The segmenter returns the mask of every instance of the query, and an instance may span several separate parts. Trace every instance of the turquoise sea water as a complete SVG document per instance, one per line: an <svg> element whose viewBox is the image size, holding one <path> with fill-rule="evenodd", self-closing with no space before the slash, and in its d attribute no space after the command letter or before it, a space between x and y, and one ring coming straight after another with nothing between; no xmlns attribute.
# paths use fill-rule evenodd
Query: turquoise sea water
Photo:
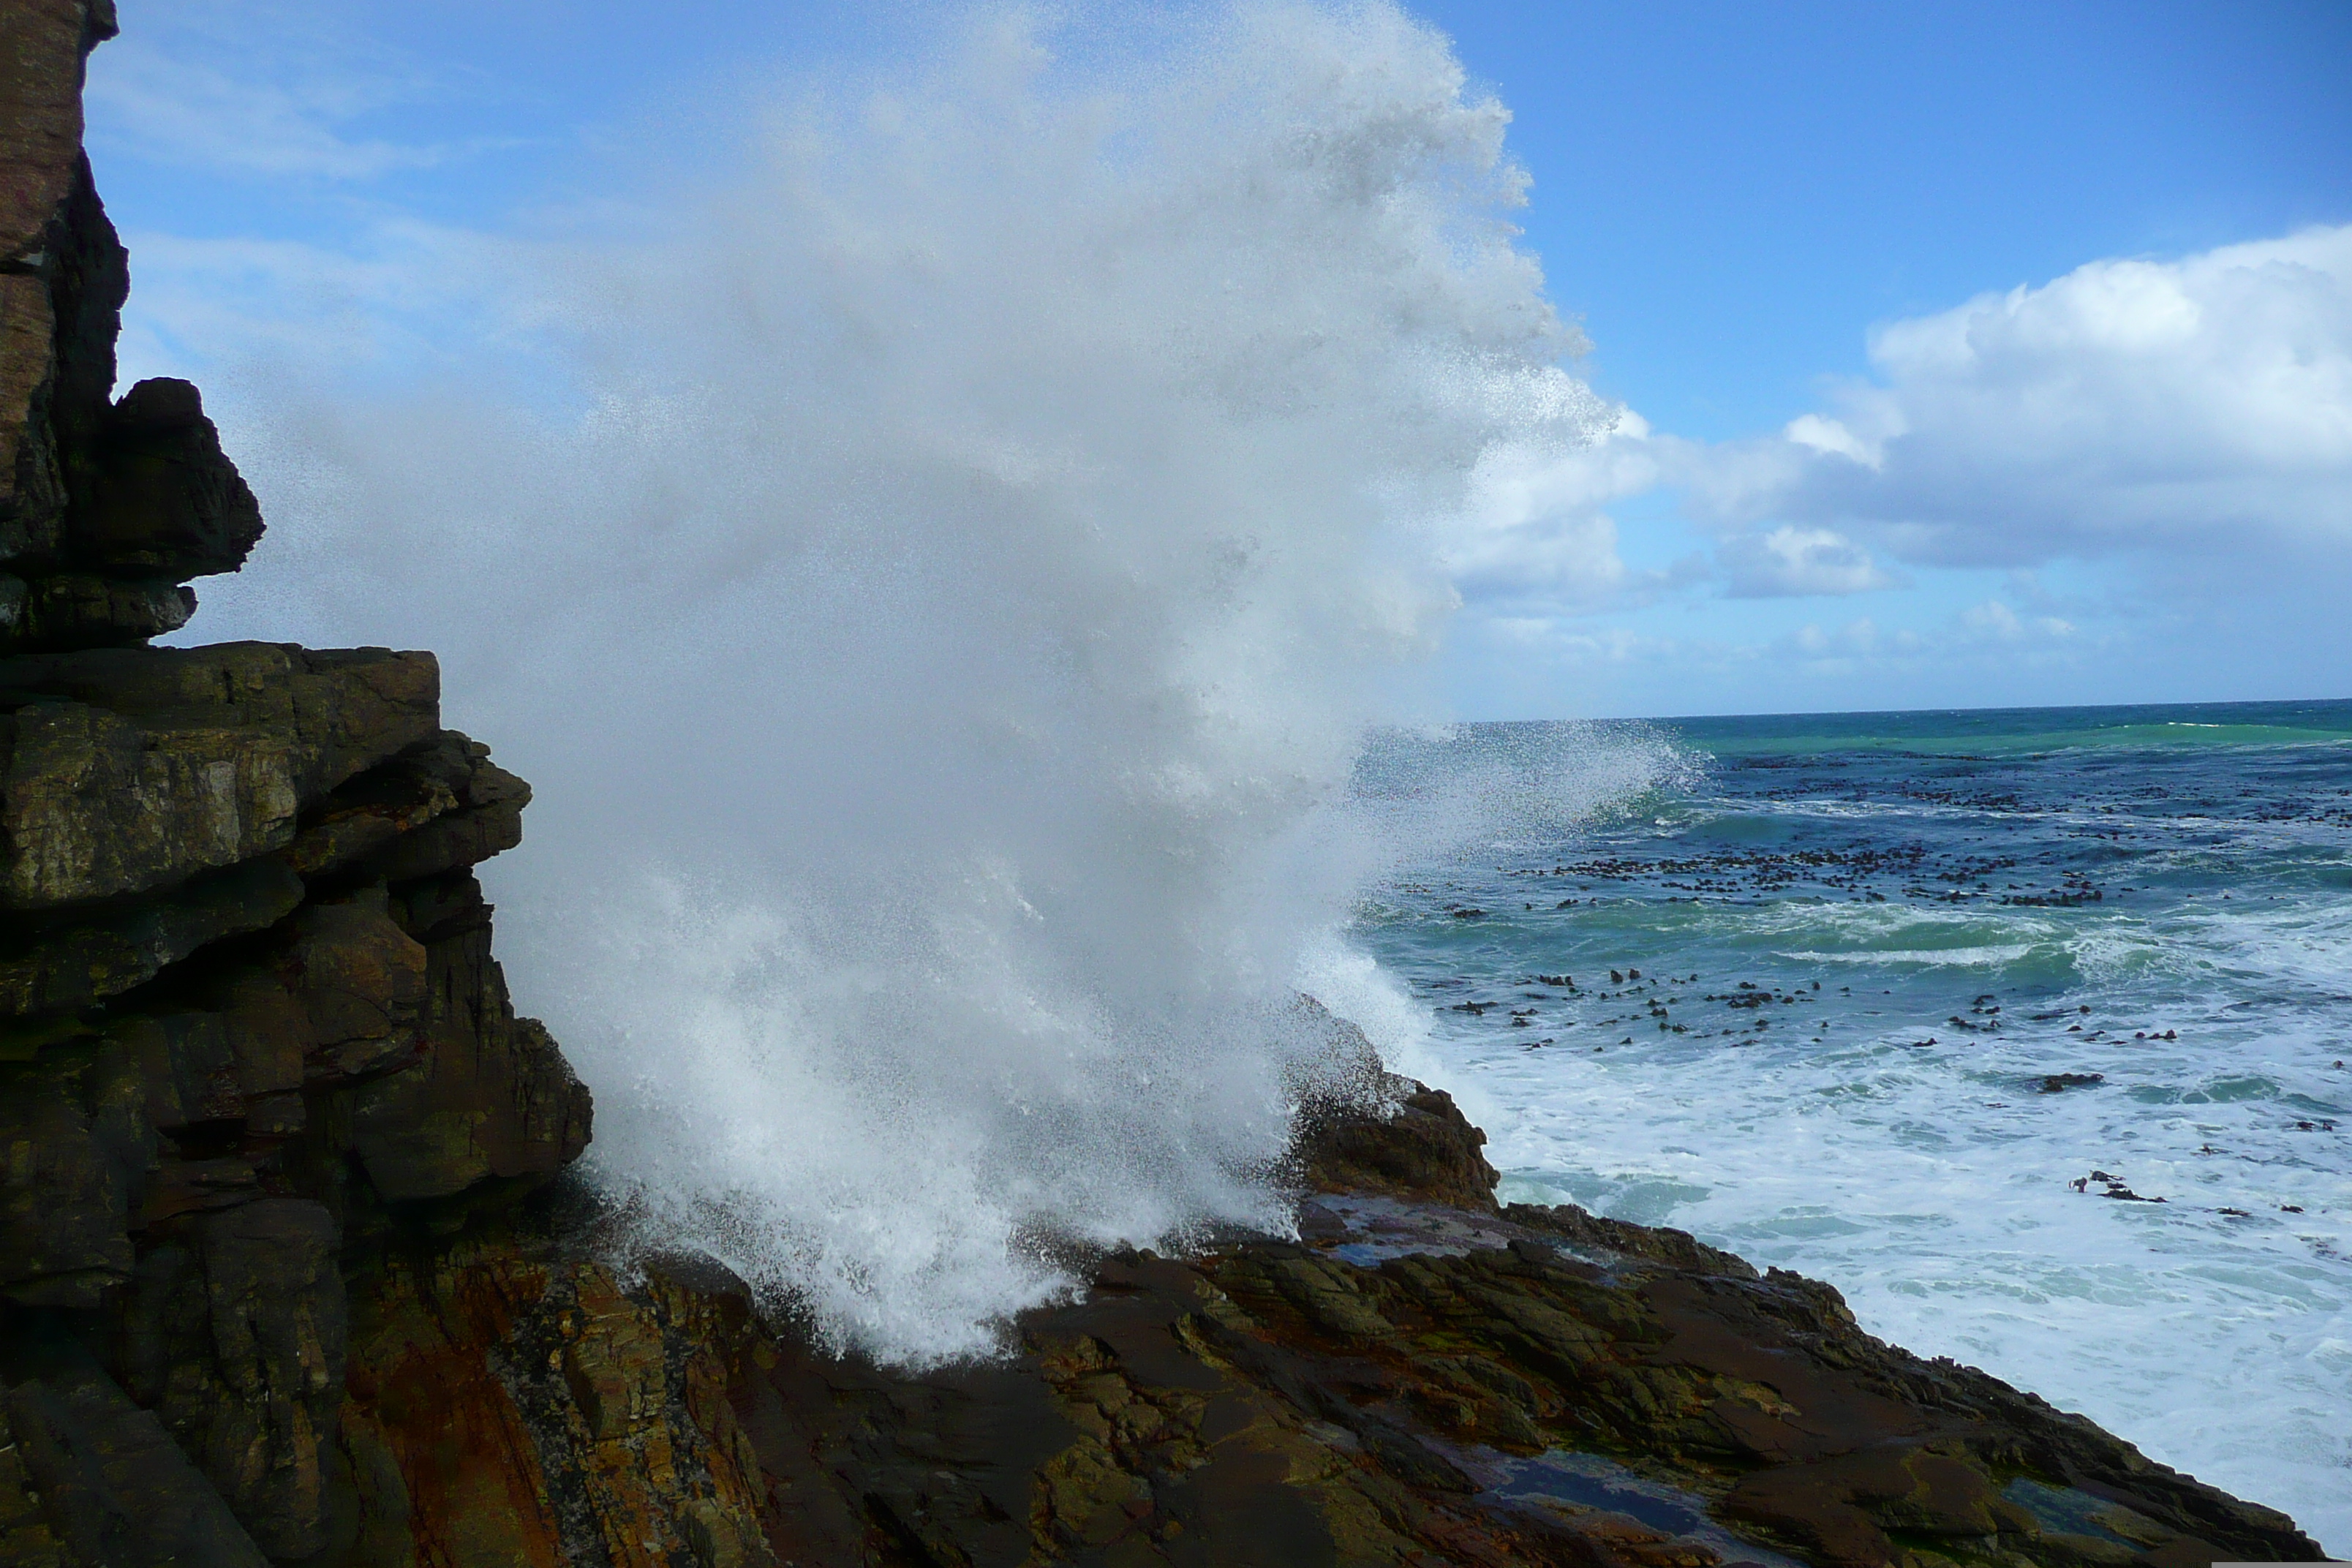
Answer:
<svg viewBox="0 0 2352 1568"><path fill-rule="evenodd" d="M1971 1362L2107 1425L2160 1460L2293 1514L2337 1553L2352 1552L2352 701L1676 720L1639 725L1492 725L1391 741L1366 761L1358 793L1375 807L1463 795L1491 827L1415 866L1365 901L1353 935L1411 992L1423 1022L1408 1066L1454 1089L1487 1131L1510 1197L1571 1200L1624 1218L1666 1225L1837 1284L1870 1329L1920 1352ZM1596 773L1637 782L1573 824L1567 808Z"/></svg>

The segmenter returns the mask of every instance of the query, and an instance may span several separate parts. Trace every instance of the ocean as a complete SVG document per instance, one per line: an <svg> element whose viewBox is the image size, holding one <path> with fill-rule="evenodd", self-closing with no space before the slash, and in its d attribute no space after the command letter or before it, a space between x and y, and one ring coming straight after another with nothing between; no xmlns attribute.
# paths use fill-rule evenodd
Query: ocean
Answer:
<svg viewBox="0 0 2352 1568"><path fill-rule="evenodd" d="M1359 909L1352 935L1427 1012L1409 1067L1449 1088L1489 1134L1506 1199L1574 1204L1703 1239L1834 1283L1869 1330L1918 1352L1971 1363L2107 1426L2160 1461L2288 1512L2337 1553L2352 1552L2352 700L1691 719L1635 724L1493 724L1390 740L1359 769L1359 797L1394 804L1454 793L1534 804L1378 886ZM1646 758L1652 783L1570 826L1541 808L1561 781L1625 753Z"/></svg>

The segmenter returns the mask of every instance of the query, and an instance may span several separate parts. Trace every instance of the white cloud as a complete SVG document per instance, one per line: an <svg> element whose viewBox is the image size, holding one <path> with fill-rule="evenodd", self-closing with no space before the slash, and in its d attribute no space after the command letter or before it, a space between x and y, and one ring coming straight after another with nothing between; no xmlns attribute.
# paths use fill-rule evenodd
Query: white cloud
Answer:
<svg viewBox="0 0 2352 1568"><path fill-rule="evenodd" d="M1919 655L1930 647L1930 640L1909 627L1884 632L1872 618L1863 617L1829 630L1816 624L1807 624L1783 638L1772 651L1784 658L1791 658L1815 668L1829 664L1849 667L1876 658L1901 658Z"/></svg>
<svg viewBox="0 0 2352 1568"><path fill-rule="evenodd" d="M482 149L484 142L421 141L367 134L355 128L383 110L408 110L455 97L457 84L307 11L266 5L210 4L155 10L126 19L123 35L92 57L86 95L94 144L165 165L224 174L361 183L399 171L434 166Z"/></svg>
<svg viewBox="0 0 2352 1568"><path fill-rule="evenodd" d="M1790 422L1783 433L1789 441L1817 452L1844 457L1875 470L1884 465L1884 446L1866 443L1841 421L1809 413Z"/></svg>
<svg viewBox="0 0 2352 1568"><path fill-rule="evenodd" d="M1732 597L1839 595L1901 585L1862 545L1833 529L1787 524L1758 530L1729 528L1715 547L1715 562L1696 552L1662 569L1633 572L1622 558L1618 524L1602 508L1665 486L1720 486L1733 470L1751 483L1790 468L1789 458L1752 446L1727 465L1714 452L1676 437L1656 436L1637 413L1620 408L1614 426L1591 446L1570 449L1528 446L1498 447L1485 454L1473 477L1468 504L1444 529L1438 557L1466 600L1498 616L1534 613L1579 614L1638 606L1675 589L1718 580ZM1792 424L1790 437L1821 449L1862 449L1836 422L1808 417Z"/></svg>
<svg viewBox="0 0 2352 1568"><path fill-rule="evenodd" d="M1504 617L1488 619L1484 627L1496 642L1525 653L1534 653L1559 662L1633 664L1677 649L1674 641L1645 635L1622 626L1572 626L1547 617Z"/></svg>
<svg viewBox="0 0 2352 1568"><path fill-rule="evenodd" d="M1618 523L1601 509L1612 501L1654 489L1676 459L1680 443L1657 443L1639 416L1622 408L1609 431L1591 446L1565 450L1533 445L1491 447L1474 471L1467 504L1443 530L1437 547L1439 560L1466 600L1487 605L1499 619L1528 612L1574 613L1638 602L1705 574L1704 563L1694 557L1663 571L1635 572L1627 567L1618 550Z"/></svg>
<svg viewBox="0 0 2352 1568"><path fill-rule="evenodd" d="M2074 637L2077 631L2072 623L2056 616L2021 617L2006 604L1999 600L1989 600L1966 609L1960 616L1961 627L1978 640L2011 644L2032 641L2059 641Z"/></svg>
<svg viewBox="0 0 2352 1568"><path fill-rule="evenodd" d="M1897 581L1877 566L1866 551L1837 531L1822 528L1783 525L1765 532L1736 535L1718 547L1717 554L1729 578L1728 593L1735 597L1851 594L1898 585Z"/></svg>
<svg viewBox="0 0 2352 1568"><path fill-rule="evenodd" d="M120 351L124 382L151 374L194 375L260 364L365 374L458 361L470 346L509 336L530 312L528 254L523 247L473 233L403 221L371 224L344 248L299 240L191 237L142 230L126 234L137 273L135 309L127 312Z"/></svg>
<svg viewBox="0 0 2352 1568"><path fill-rule="evenodd" d="M1722 523L1765 521L1853 531L1912 562L2013 566L2134 548L2214 552L2280 545L2352 551L2352 225L2214 250L2176 261L2102 259L2043 286L1981 297L1954 310L1880 328L1870 344L1879 383L1845 389L1835 416L1809 414L1773 438L1717 447L1695 459L1688 487L1696 507Z"/></svg>

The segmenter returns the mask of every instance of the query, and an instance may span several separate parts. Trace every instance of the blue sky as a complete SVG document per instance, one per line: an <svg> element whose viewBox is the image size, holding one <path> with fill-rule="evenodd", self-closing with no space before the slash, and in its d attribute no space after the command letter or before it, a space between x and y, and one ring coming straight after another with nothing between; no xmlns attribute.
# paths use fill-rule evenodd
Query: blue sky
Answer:
<svg viewBox="0 0 2352 1568"><path fill-rule="evenodd" d="M2352 634L2352 9L2339 4L1420 5L1413 12L1452 36L1467 72L1513 110L1508 148L1533 181L1522 223L1556 300L1594 343L1579 374L1629 411L1615 438L1539 484L1467 547L1441 679L1465 717L1502 717L2345 696ZM819 80L921 39L941 13L928 7L524 3L281 5L249 0L125 0L122 37L93 59L89 137L103 194L135 249L125 372L197 375L233 433L280 375L330 363L362 380L459 362L467 333L491 334L447 239L534 233L551 214L624 202L632 179L721 137L747 83L795 75Z"/></svg>

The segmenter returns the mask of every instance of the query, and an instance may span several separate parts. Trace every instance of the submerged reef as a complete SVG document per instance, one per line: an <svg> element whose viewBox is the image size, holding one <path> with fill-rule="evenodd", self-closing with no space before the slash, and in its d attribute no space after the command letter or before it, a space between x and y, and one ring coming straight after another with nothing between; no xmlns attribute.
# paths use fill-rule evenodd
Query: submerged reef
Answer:
<svg viewBox="0 0 2352 1568"><path fill-rule="evenodd" d="M148 380L114 397L114 341L129 269L79 149L82 61L116 26L108 0L0 0L0 1564L72 1568L582 1564L1453 1563L1864 1568L1952 1563L2151 1568L2321 1556L2289 1521L2149 1462L2124 1442L1968 1367L1918 1359L1866 1335L1829 1287L1573 1208L1498 1207L1482 1140L1444 1095L1401 1079L1376 1082L1378 1110L1323 1107L1301 1128L1297 1239L1223 1236L1182 1259L1142 1251L1075 1258L1073 1299L1021 1316L996 1361L909 1371L847 1354L705 1258L656 1256L620 1267L593 1195L562 1173L589 1142L591 1100L544 1029L510 1006L473 866L518 842L529 788L441 722L430 654L256 644L152 648L194 610L188 578L236 570L262 531L259 510L186 383Z"/></svg>

